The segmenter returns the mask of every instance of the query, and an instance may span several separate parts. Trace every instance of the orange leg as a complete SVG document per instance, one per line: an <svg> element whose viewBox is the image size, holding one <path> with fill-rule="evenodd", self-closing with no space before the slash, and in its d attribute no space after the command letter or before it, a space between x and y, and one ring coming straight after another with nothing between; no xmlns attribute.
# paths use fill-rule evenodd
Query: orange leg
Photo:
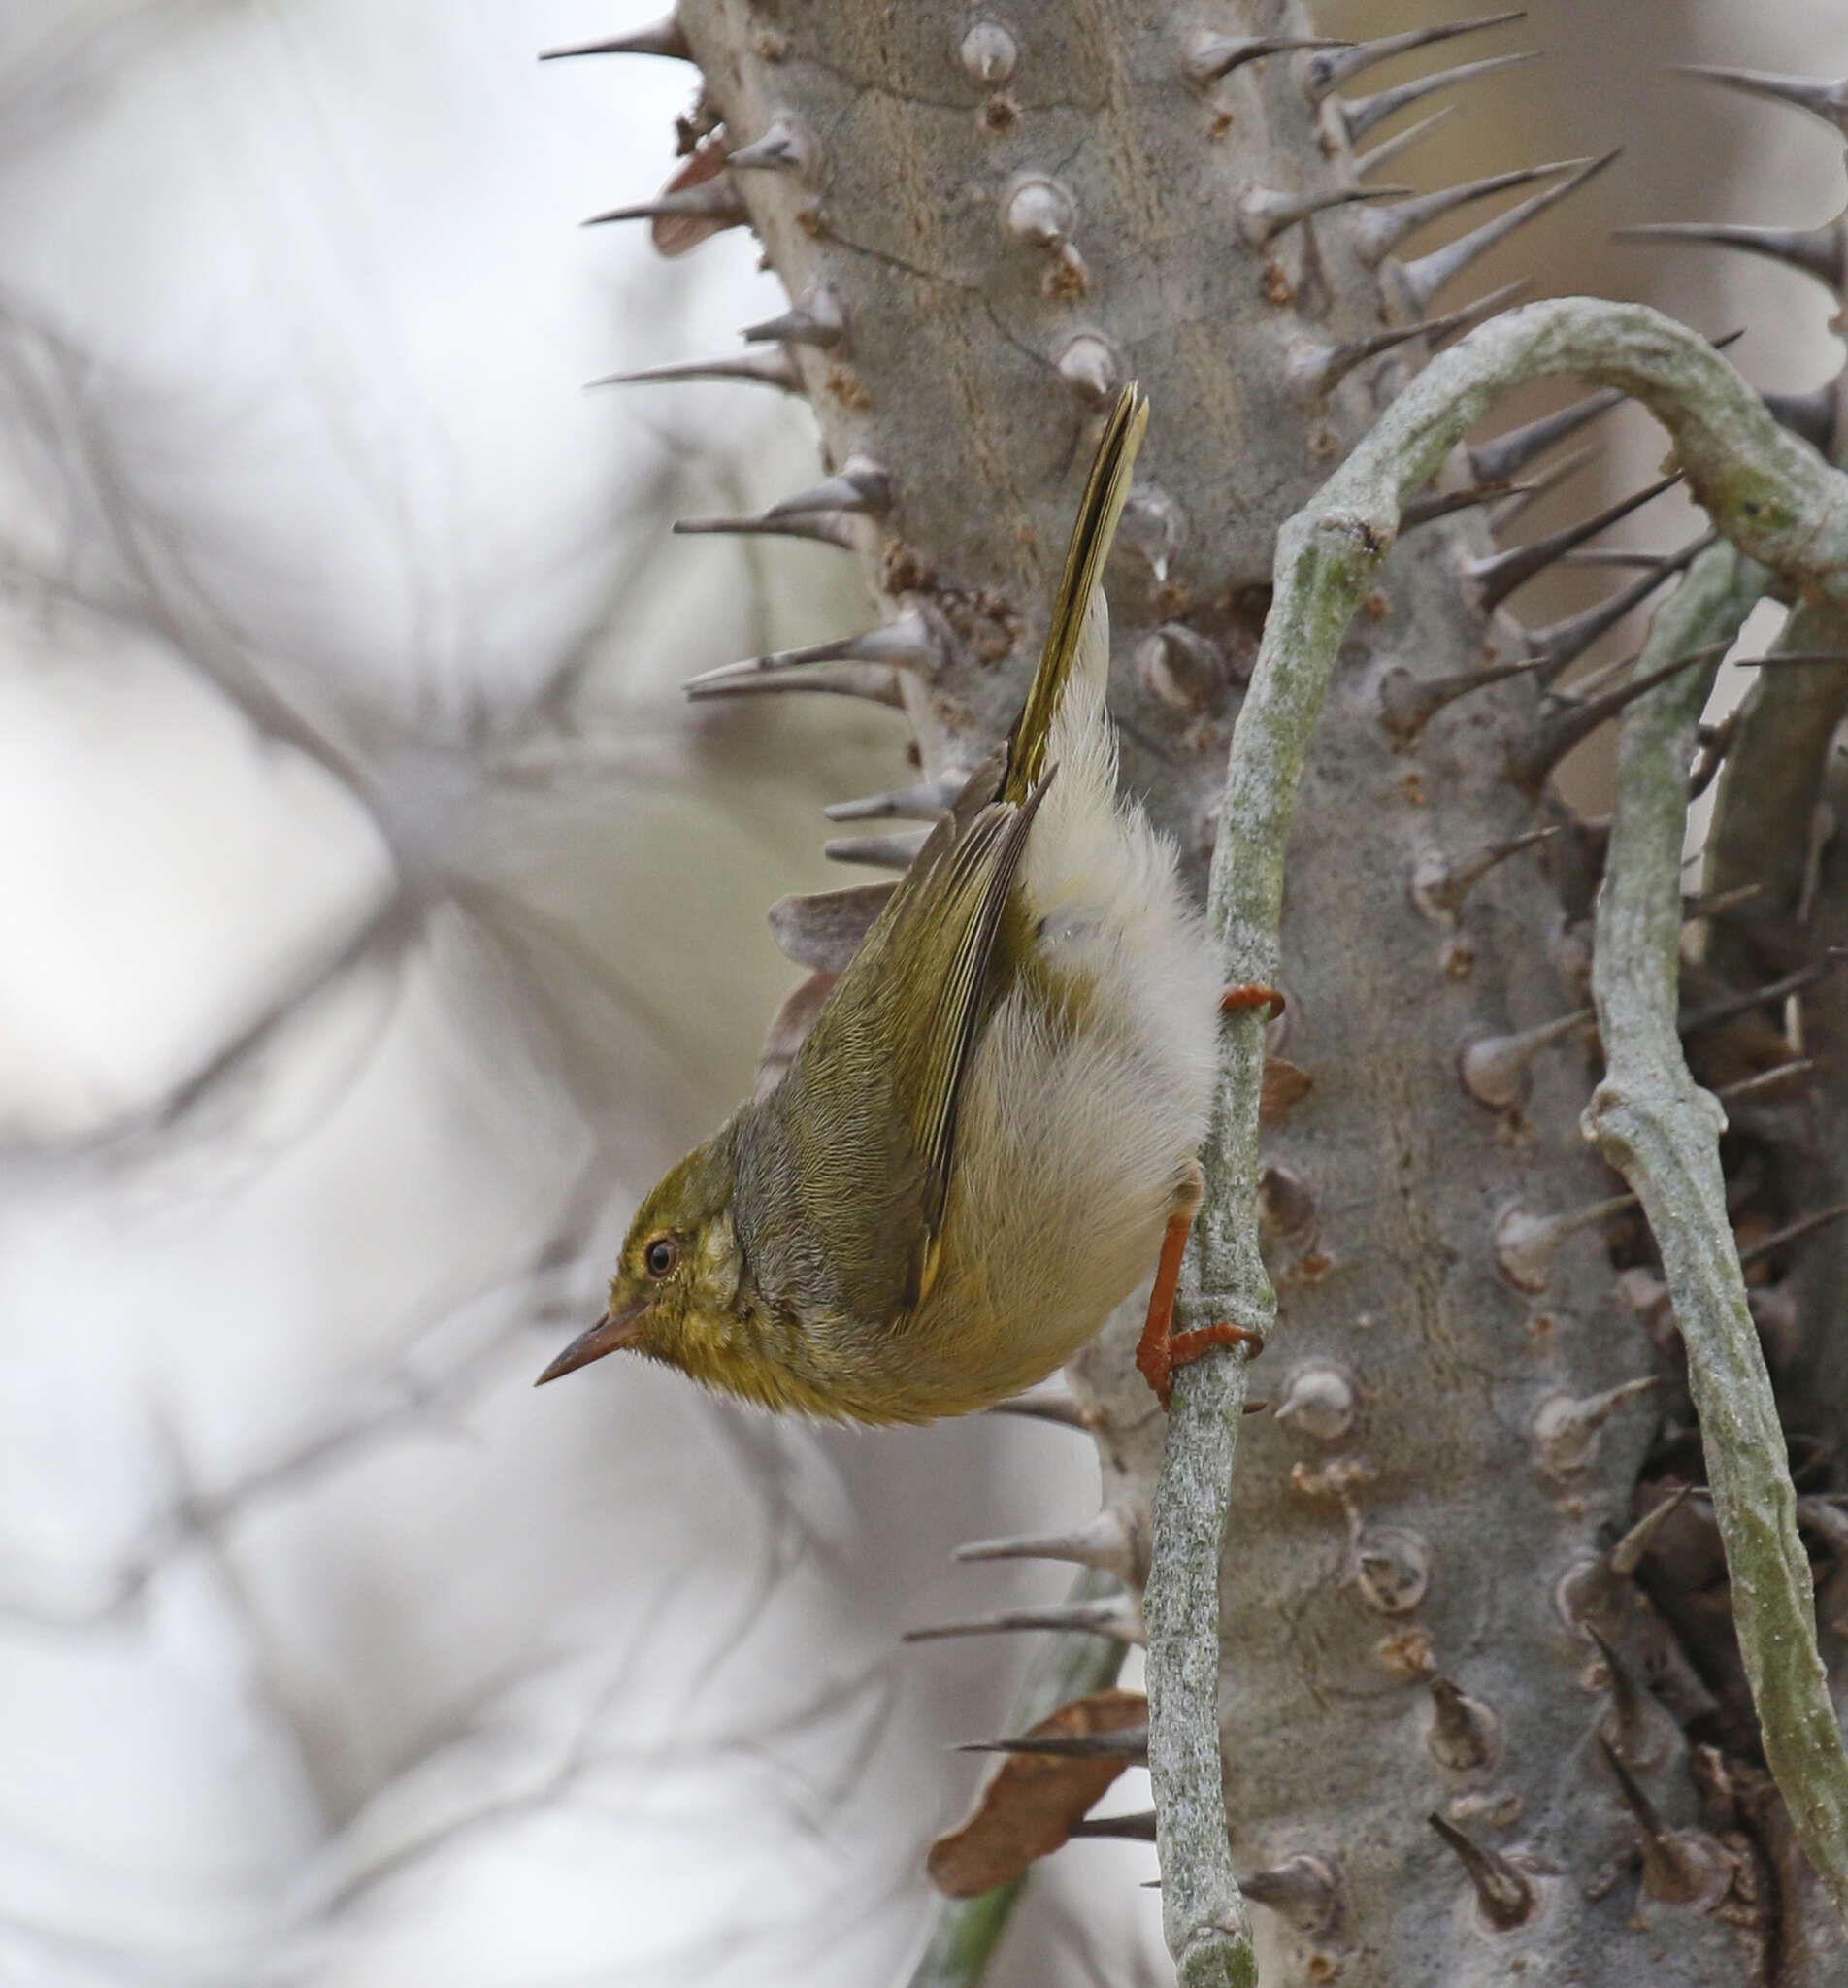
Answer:
<svg viewBox="0 0 1848 1988"><path fill-rule="evenodd" d="M1204 1183L1197 1168L1182 1191L1169 1219L1145 1322L1135 1362L1165 1410L1170 1405L1173 1370L1194 1360L1212 1346L1245 1344L1261 1351L1265 1341L1260 1333L1225 1321L1178 1334L1172 1330L1172 1313L1186 1245L1202 1197Z"/></svg>
<svg viewBox="0 0 1848 1988"><path fill-rule="evenodd" d="M1274 1020L1284 1012L1285 999L1280 992L1263 983L1242 983L1227 987L1222 993L1220 1005L1222 1013L1248 1008L1268 1006L1271 1010L1268 1019Z"/></svg>

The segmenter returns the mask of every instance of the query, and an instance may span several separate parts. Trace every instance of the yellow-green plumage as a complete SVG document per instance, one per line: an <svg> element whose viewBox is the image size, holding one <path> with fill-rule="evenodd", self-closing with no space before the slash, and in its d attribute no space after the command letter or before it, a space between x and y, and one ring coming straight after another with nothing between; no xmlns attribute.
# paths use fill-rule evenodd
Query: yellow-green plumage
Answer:
<svg viewBox="0 0 1848 1988"><path fill-rule="evenodd" d="M548 1369L547 1378L621 1345L677 1366L704 1382L771 1407L874 1422L924 1420L979 1408L1030 1384L1069 1358L1150 1269L1202 1130L1212 1068L1217 986L1197 921L1180 895L1172 850L1115 789L1114 737L1104 709L1109 633L1099 580L1127 494L1148 409L1131 389L1108 417L1074 527L1040 662L1006 751L974 776L868 932L779 1082L676 1166L643 1203L611 1286L610 1314Z"/></svg>

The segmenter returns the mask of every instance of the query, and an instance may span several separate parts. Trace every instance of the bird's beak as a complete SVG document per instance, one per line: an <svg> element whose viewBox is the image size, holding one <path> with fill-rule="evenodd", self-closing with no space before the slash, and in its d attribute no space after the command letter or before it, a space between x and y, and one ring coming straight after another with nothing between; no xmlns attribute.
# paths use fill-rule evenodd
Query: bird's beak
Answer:
<svg viewBox="0 0 1848 1988"><path fill-rule="evenodd" d="M619 1313L607 1313L576 1340L543 1372L534 1385L543 1385L593 1362L628 1344L634 1338L647 1307L639 1303Z"/></svg>

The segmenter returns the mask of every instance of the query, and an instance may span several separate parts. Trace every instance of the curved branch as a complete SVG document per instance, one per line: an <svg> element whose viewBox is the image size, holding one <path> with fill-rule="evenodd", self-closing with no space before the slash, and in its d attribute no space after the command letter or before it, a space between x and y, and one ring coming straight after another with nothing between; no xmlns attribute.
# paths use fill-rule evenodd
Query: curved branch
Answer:
<svg viewBox="0 0 1848 1988"><path fill-rule="evenodd" d="M1729 1574L1738 1641L1770 1765L1798 1839L1838 1910L1848 1917L1848 1760L1817 1644L1810 1566L1799 1541L1784 1440L1731 1227L1718 1143L1726 1112L1691 1077L1677 1035L1681 853L1687 808L1687 770L1711 671L1690 671L1638 700L1625 718L1619 748L1617 805L1597 918L1593 984L1607 1069L1585 1112L1585 1128L1638 1194L1656 1240L1684 1348ZM1707 553L1659 617L1636 668L1643 670L1733 633L1763 589L1767 576L1726 547Z"/></svg>
<svg viewBox="0 0 1848 1988"><path fill-rule="evenodd" d="M1417 375L1310 504L1287 522L1277 538L1272 607L1234 740L1207 910L1231 983L1273 983L1278 972L1284 863L1297 791L1338 646L1399 528L1404 502L1432 479L1468 429L1509 388L1560 372L1624 389L1667 426L1691 489L1724 536L1808 593L1848 601L1848 480L1776 424L1755 394L1702 338L1650 308L1570 297L1534 304L1486 323ZM1147 1604L1151 1758L1163 1875L1165 1935L1185 1988L1254 1981L1256 1969L1226 1831L1217 1721L1218 1576L1247 1355L1215 1351L1180 1373L1160 1485ZM1226 1016L1219 1091L1203 1159L1208 1187L1197 1230L1198 1288L1182 1323L1224 1317L1262 1331L1274 1319L1274 1298L1259 1253L1256 1219L1263 1020L1248 1008Z"/></svg>

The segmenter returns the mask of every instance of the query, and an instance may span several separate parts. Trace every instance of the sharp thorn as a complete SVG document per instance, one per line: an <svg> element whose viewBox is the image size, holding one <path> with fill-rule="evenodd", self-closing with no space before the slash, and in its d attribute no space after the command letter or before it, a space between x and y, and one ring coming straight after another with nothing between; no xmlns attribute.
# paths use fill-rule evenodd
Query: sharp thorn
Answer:
<svg viewBox="0 0 1848 1988"><path fill-rule="evenodd" d="M1657 1736L1662 1730L1663 1710L1650 1700L1638 1679L1615 1649L1589 1620L1582 1625L1599 1652L1608 1676L1610 1704L1602 1736L1618 1758L1643 1766L1652 1764L1664 1750Z"/></svg>
<svg viewBox="0 0 1848 1988"><path fill-rule="evenodd" d="M1764 1093L1777 1088L1790 1079L1806 1077L1822 1068L1821 1058L1809 1057L1790 1061L1717 1088L1712 1094L1726 1105L1748 1101Z"/></svg>
<svg viewBox="0 0 1848 1988"><path fill-rule="evenodd" d="M1517 1203L1505 1209L1495 1224L1493 1239L1494 1253L1501 1272L1517 1289L1535 1294L1547 1288L1553 1256L1568 1238L1636 1205L1637 1196L1624 1192L1568 1213L1549 1216L1534 1216Z"/></svg>
<svg viewBox="0 0 1848 1988"><path fill-rule="evenodd" d="M1402 508L1401 518L1402 531L1448 514L1487 504L1495 507L1490 515L1491 531L1501 531L1534 501L1567 480L1597 455L1597 449L1586 449L1569 456L1541 476L1526 481L1495 481L1411 500Z"/></svg>
<svg viewBox="0 0 1848 1988"><path fill-rule="evenodd" d="M726 154L726 164L733 170L767 170L789 173L801 177L811 176L817 161L817 149L813 138L800 121L784 114L776 116L761 138Z"/></svg>
<svg viewBox="0 0 1848 1988"><path fill-rule="evenodd" d="M1669 1831L1621 1755L1600 1732L1598 1745L1638 1828L1643 1868L1643 1889L1648 1896L1665 1902L1691 1904L1703 1898L1715 1903L1730 1881L1734 1867L1732 1859L1719 1843L1699 1831Z"/></svg>
<svg viewBox="0 0 1848 1988"><path fill-rule="evenodd" d="M959 1637L1040 1629L1094 1634L1121 1641L1140 1643L1146 1637L1139 1610L1128 1595L1120 1595L1041 1607L1006 1610L988 1617L906 1631L901 1640L912 1642Z"/></svg>
<svg viewBox="0 0 1848 1988"><path fill-rule="evenodd" d="M722 175L662 194L653 199L592 215L580 224L587 227L639 219L695 218L716 223L720 228L742 224L748 217L744 203L728 176Z"/></svg>
<svg viewBox="0 0 1848 1988"><path fill-rule="evenodd" d="M1514 206L1493 219L1438 248L1402 265L1402 277L1411 296L1420 309L1427 308L1438 291L1457 275L1520 227L1576 192L1621 154L1619 147L1588 162L1570 177Z"/></svg>
<svg viewBox="0 0 1848 1988"><path fill-rule="evenodd" d="M1540 665L1539 681L1549 685L1585 651L1672 576L1684 570L1711 540L1700 540L1591 609L1537 629L1523 630L1522 639L1530 656Z"/></svg>
<svg viewBox="0 0 1848 1988"><path fill-rule="evenodd" d="M1534 487L1499 482L1486 485L1476 485L1410 500L1402 508L1400 527L1402 533L1436 519L1497 501L1511 494Z"/></svg>
<svg viewBox="0 0 1848 1988"><path fill-rule="evenodd" d="M1656 1535L1673 1512L1678 1509L1691 1493L1692 1485L1681 1485L1654 1507L1629 1529L1606 1557L1610 1573L1625 1578L1634 1576Z"/></svg>
<svg viewBox="0 0 1848 1988"><path fill-rule="evenodd" d="M801 514L780 519L773 516L694 518L676 520L671 529L675 535L777 536L823 544L851 552L858 544L846 513Z"/></svg>
<svg viewBox="0 0 1848 1988"><path fill-rule="evenodd" d="M1136 1529L1120 1510L1106 1506L1090 1522L1066 1534L1018 1536L970 1542L956 1548L955 1557L959 1562L1033 1558L1073 1563L1115 1574L1126 1582L1136 1577L1139 1551Z"/></svg>
<svg viewBox="0 0 1848 1988"><path fill-rule="evenodd" d="M1612 240L1627 242L1690 242L1709 246L1728 246L1771 258L1803 271L1839 293L1848 275L1848 252L1841 225L1836 221L1808 231L1724 223L1684 223L1668 222L1629 226L1612 231Z"/></svg>
<svg viewBox="0 0 1848 1988"><path fill-rule="evenodd" d="M1596 1018L1594 1009L1584 1008L1522 1032L1477 1036L1467 1044L1457 1064L1464 1087L1478 1102L1496 1110L1521 1106L1530 1091L1532 1063L1542 1050L1578 1033Z"/></svg>
<svg viewBox="0 0 1848 1988"><path fill-rule="evenodd" d="M1682 1040L1806 988L1832 975L1841 966L1843 953L1832 947L1828 958L1788 974L1757 989L1727 998L1683 1015L1677 1023Z"/></svg>
<svg viewBox="0 0 1848 1988"><path fill-rule="evenodd" d="M1490 530L1497 534L1508 529L1530 505L1563 484L1602 452L1598 447L1592 447L1572 452L1527 481L1514 483L1508 500L1497 505L1489 516Z"/></svg>
<svg viewBox="0 0 1848 1988"><path fill-rule="evenodd" d="M1760 896L1765 888L1762 883L1752 882L1718 893L1683 896L1682 914L1684 923L1720 917L1729 911Z"/></svg>
<svg viewBox="0 0 1848 1988"><path fill-rule="evenodd" d="M1142 686L1166 707L1192 714L1204 713L1220 701L1235 677L1227 656L1217 643L1180 622L1164 622L1140 641L1135 652L1136 665Z"/></svg>
<svg viewBox="0 0 1848 1988"><path fill-rule="evenodd" d="M1478 1843L1435 1810L1426 1820L1461 1861L1470 1881L1482 1915L1497 1931L1512 1931L1527 1921L1534 1909L1535 1896L1532 1885L1518 1868L1497 1850Z"/></svg>
<svg viewBox="0 0 1848 1988"><path fill-rule="evenodd" d="M1786 650L1771 652L1764 656L1735 659L1735 667L1747 669L1776 669L1788 667L1832 666L1848 664L1848 652L1830 650Z"/></svg>
<svg viewBox="0 0 1848 1988"><path fill-rule="evenodd" d="M1206 32L1196 39L1184 67L1190 81L1204 87L1248 62L1277 53L1339 49L1351 45L1332 38L1312 36L1231 36Z"/></svg>
<svg viewBox="0 0 1848 1988"><path fill-rule="evenodd" d="M1290 227L1321 212L1343 206L1402 197L1410 189L1397 186L1363 187L1347 186L1292 193L1255 186L1238 201L1237 209L1240 233L1251 248L1262 248Z"/></svg>
<svg viewBox="0 0 1848 1988"><path fill-rule="evenodd" d="M1824 119L1844 137L1848 139L1848 79L1827 82L1818 79L1751 70L1698 64L1671 64L1668 71L1798 107Z"/></svg>
<svg viewBox="0 0 1848 1988"><path fill-rule="evenodd" d="M986 1741L961 1743L953 1750L968 1753L1018 1753L1072 1758L1098 1758L1122 1760L1131 1765L1147 1765L1148 1735L1146 1726L1125 1728L1115 1732L1081 1735L1008 1738Z"/></svg>
<svg viewBox="0 0 1848 1988"><path fill-rule="evenodd" d="M1471 563L1468 575L1478 583L1480 608L1488 613L1520 587L1567 553L1681 482L1679 472L1662 479L1582 521L1526 545Z"/></svg>
<svg viewBox="0 0 1848 1988"><path fill-rule="evenodd" d="M884 666L846 664L771 673L755 673L700 685L686 684L686 695L695 701L742 695L799 693L846 696L902 711L906 709L900 671Z"/></svg>
<svg viewBox="0 0 1848 1988"><path fill-rule="evenodd" d="M1362 258L1376 264L1418 229L1465 205L1550 176L1575 171L1588 161L1577 159L1499 173L1400 202L1389 210L1358 217L1353 233Z"/></svg>
<svg viewBox="0 0 1848 1988"><path fill-rule="evenodd" d="M1440 89L1475 81L1489 74L1535 58L1538 50L1528 50L1486 58L1429 75L1367 97L1345 101L1336 106L1349 147L1355 147L1372 129L1409 105Z"/></svg>
<svg viewBox="0 0 1848 1988"><path fill-rule="evenodd" d="M827 805L822 812L827 819L838 822L891 818L934 820L947 811L963 789L963 779L947 777L905 788Z"/></svg>
<svg viewBox="0 0 1848 1988"><path fill-rule="evenodd" d="M1640 571L1660 571L1670 554L1618 547L1568 551L1559 555L1558 563L1563 566L1595 569Z"/></svg>
<svg viewBox="0 0 1848 1988"><path fill-rule="evenodd" d="M1318 1939L1337 1931L1343 1912L1343 1888L1337 1865L1313 1853L1298 1852L1273 1867L1249 1873L1238 1880L1244 1897L1274 1911L1306 1936Z"/></svg>
<svg viewBox="0 0 1848 1988"><path fill-rule="evenodd" d="M1560 824L1554 824L1485 846L1470 857L1454 863L1434 845L1426 849L1414 860L1409 892L1417 908L1436 923L1453 925L1469 892L1501 862L1562 832Z"/></svg>
<svg viewBox="0 0 1848 1988"><path fill-rule="evenodd" d="M891 508L893 494L890 475L883 467L864 457L852 457L841 473L812 487L771 506L763 515L774 519L811 512L838 511L882 517Z"/></svg>
<svg viewBox="0 0 1848 1988"><path fill-rule="evenodd" d="M1288 371L1293 384L1306 397L1321 397L1357 366L1415 338L1428 338L1435 348L1441 341L1497 314L1531 286L1531 280L1523 279L1501 287L1458 311L1434 318L1428 316L1410 324L1387 327L1370 336L1338 346L1316 346L1301 351L1289 362Z"/></svg>
<svg viewBox="0 0 1848 1988"><path fill-rule="evenodd" d="M1605 388L1554 413L1511 430L1467 450L1473 476L1482 483L1512 480L1546 451L1619 404L1626 398L1619 389Z"/></svg>
<svg viewBox="0 0 1848 1988"><path fill-rule="evenodd" d="M1526 10L1516 10L1464 20L1426 26L1338 48L1320 54L1304 66L1304 86L1310 103L1319 103L1347 80L1400 54L1524 18Z"/></svg>
<svg viewBox="0 0 1848 1988"><path fill-rule="evenodd" d="M1747 1269L1812 1232L1833 1223L1848 1214L1848 1201L1815 1211L1758 1241L1739 1252L1740 1269Z"/></svg>
<svg viewBox="0 0 1848 1988"><path fill-rule="evenodd" d="M874 663L928 673L940 658L933 630L920 613L908 613L879 627L823 643L780 652L773 652L703 672L685 682L687 691L700 691L713 685L731 683L763 672L785 671L817 664L845 661Z"/></svg>
<svg viewBox="0 0 1848 1988"><path fill-rule="evenodd" d="M1090 1434L1096 1426L1094 1419L1072 1395L1059 1390L1045 1390L1012 1397L993 1405L986 1412L1047 1422Z"/></svg>
<svg viewBox="0 0 1848 1988"><path fill-rule="evenodd" d="M804 391L803 381L791 355L781 349L667 365L627 373L603 376L586 383L591 386L714 381L767 384L794 394Z"/></svg>
<svg viewBox="0 0 1848 1988"><path fill-rule="evenodd" d="M1357 179L1368 178L1426 137L1436 127L1454 116L1458 108L1453 104L1444 107L1351 161L1351 170Z"/></svg>
<svg viewBox="0 0 1848 1988"><path fill-rule="evenodd" d="M885 834L831 838L823 844L823 854L831 860L845 864L903 871L908 870L929 838L929 828Z"/></svg>
<svg viewBox="0 0 1848 1988"><path fill-rule="evenodd" d="M1145 1811L1104 1817L1086 1817L1073 1824L1069 1833L1071 1839L1109 1839L1149 1842L1156 1841L1157 1813L1151 1808Z"/></svg>
<svg viewBox="0 0 1848 1988"><path fill-rule="evenodd" d="M1535 1461L1542 1473L1555 1477L1567 1477L1587 1467L1595 1458L1602 1429L1616 1411L1653 1392L1660 1383L1654 1375L1629 1381L1592 1396L1577 1398L1564 1394L1551 1395L1540 1407L1533 1425Z"/></svg>
<svg viewBox="0 0 1848 1988"><path fill-rule="evenodd" d="M1654 1804L1636 1780L1620 1755L1600 1734L1599 1738L1600 1748L1618 1782L1623 1799L1646 1839L1660 1840L1666 1833Z"/></svg>
<svg viewBox="0 0 1848 1988"><path fill-rule="evenodd" d="M1452 1678L1434 1674L1427 1681L1434 1707L1434 1725L1428 1737L1428 1749L1440 1765L1457 1772L1469 1772L1487 1765L1494 1757L1500 1746L1499 1722L1490 1707L1468 1695Z"/></svg>
<svg viewBox="0 0 1848 1988"><path fill-rule="evenodd" d="M1526 740L1511 743L1508 760L1509 775L1518 782L1536 792L1560 761L1592 732L1648 690L1688 669L1716 663L1728 645L1713 645L1677 657L1595 698L1570 704L1558 703ZM1644 575L1639 584L1654 585L1658 576Z"/></svg>
<svg viewBox="0 0 1848 1988"><path fill-rule="evenodd" d="M746 328L742 334L746 343L807 344L821 349L832 349L842 345L846 336L847 322L845 311L834 286L823 283L811 286L787 313Z"/></svg>
<svg viewBox="0 0 1848 1988"><path fill-rule="evenodd" d="M644 54L689 61L696 59L677 19L672 15L626 35L607 40L548 50L540 53L539 60L545 61L604 54Z"/></svg>
<svg viewBox="0 0 1848 1988"><path fill-rule="evenodd" d="M1415 743L1431 719L1452 701L1491 685L1533 673L1539 665L1533 659L1497 664L1437 679L1420 679L1402 665L1390 665L1380 676L1377 694L1381 719L1402 748ZM1555 830L1543 830L1506 845L1509 851Z"/></svg>

